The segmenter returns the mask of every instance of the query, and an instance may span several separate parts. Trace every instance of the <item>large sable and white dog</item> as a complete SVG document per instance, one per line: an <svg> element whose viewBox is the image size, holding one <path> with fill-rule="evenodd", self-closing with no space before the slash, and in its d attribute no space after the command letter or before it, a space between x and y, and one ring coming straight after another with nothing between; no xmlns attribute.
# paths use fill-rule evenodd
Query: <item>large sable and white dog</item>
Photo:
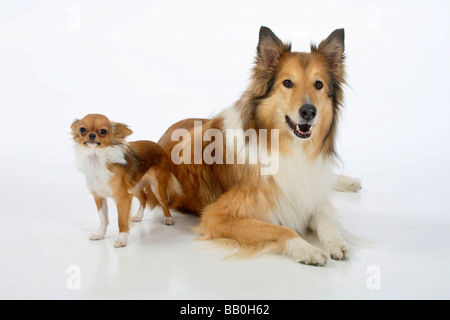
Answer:
<svg viewBox="0 0 450 320"><path fill-rule="evenodd" d="M361 187L358 180L333 174L335 151L334 147L340 108L343 100L343 86L345 82L344 61L344 30L339 28L317 46L311 45L311 53L291 52L291 45L282 42L269 28L261 27L254 66L249 87L235 104L212 119L187 119L172 125L158 142L172 158L171 169L182 185L183 195L171 200L170 207L182 211L192 212L201 215L201 223L196 229L202 235L202 239L227 239L250 251L269 249L286 255L304 264L325 265L329 257L339 260L345 259L349 248L336 226L329 200L333 188L342 191L356 191ZM323 249L316 248L300 236L307 230L316 231ZM268 171L268 164L273 165Z"/></svg>

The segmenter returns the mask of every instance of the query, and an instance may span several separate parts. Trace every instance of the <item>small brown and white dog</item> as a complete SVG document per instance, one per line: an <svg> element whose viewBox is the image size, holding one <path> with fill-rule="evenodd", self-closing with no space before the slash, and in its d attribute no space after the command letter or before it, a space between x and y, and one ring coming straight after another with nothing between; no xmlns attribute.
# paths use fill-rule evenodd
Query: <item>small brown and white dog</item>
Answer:
<svg viewBox="0 0 450 320"><path fill-rule="evenodd" d="M79 120L75 120L71 126L73 137L76 143L76 161L79 170L85 174L88 187L94 198L100 218L100 226L96 233L90 236L90 240L100 240L104 238L108 223L108 210L106 198L111 197L115 200L118 213L119 235L113 246L117 248L126 246L129 229L130 212L133 196L139 200L140 207L137 215L133 217L133 221L141 221L147 201L152 210L158 203L163 209L166 225L174 224L168 208L168 197L172 194L180 195L181 189L177 180L170 171L168 158L164 151L157 143L150 141L142 141L128 142L124 139L131 134L132 130L125 124L110 121L106 116L99 114L90 114Z"/></svg>

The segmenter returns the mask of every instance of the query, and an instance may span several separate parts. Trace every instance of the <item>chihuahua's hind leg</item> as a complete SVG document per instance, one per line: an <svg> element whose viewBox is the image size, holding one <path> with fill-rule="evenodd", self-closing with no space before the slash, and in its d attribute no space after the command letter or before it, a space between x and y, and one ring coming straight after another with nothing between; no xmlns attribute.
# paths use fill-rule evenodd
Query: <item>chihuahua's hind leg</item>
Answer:
<svg viewBox="0 0 450 320"><path fill-rule="evenodd" d="M107 227L109 223L108 218L108 210L107 201L105 198L99 197L95 194L94 193L94 198L97 208L99 216L100 221L100 225L96 233L91 234L89 238L91 240L99 240L103 239L106 233Z"/></svg>
<svg viewBox="0 0 450 320"><path fill-rule="evenodd" d="M136 191L135 196L139 201L140 202L140 206L136 215L132 216L131 220L134 222L138 222L142 221L142 220L146 206L147 200L147 198L145 190L143 188L141 189Z"/></svg>
<svg viewBox="0 0 450 320"><path fill-rule="evenodd" d="M136 215L132 216L131 220L134 222L141 222L142 220L145 208L142 204L139 207L138 211L137 211Z"/></svg>
<svg viewBox="0 0 450 320"><path fill-rule="evenodd" d="M167 190L165 186L163 185L158 185L156 189L157 189L155 193L154 193L157 199L163 210L164 216L164 224L167 225L174 225L174 221L171 214L170 214L167 197Z"/></svg>
<svg viewBox="0 0 450 320"><path fill-rule="evenodd" d="M153 166L149 171L148 175L149 174L151 186L154 196L157 200L160 206L162 207L164 215L164 225L174 225L174 221L170 213L169 208L168 201L167 197L169 176L167 170L162 169L157 166Z"/></svg>

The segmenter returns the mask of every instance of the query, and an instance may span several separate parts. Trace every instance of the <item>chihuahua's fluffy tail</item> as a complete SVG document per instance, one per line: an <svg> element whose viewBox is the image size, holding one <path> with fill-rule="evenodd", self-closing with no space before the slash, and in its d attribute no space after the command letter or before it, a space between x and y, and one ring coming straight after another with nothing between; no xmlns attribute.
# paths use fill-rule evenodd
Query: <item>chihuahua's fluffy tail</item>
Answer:
<svg viewBox="0 0 450 320"><path fill-rule="evenodd" d="M151 169L144 175L140 182L139 186L135 192L138 196L141 194L143 199L144 199L151 210L159 205L163 206L172 201L172 199L183 195L183 191L181 185L174 175L170 172L156 172Z"/></svg>
<svg viewBox="0 0 450 320"><path fill-rule="evenodd" d="M182 187L180 183L177 179L173 174L174 173L170 173L170 177L168 182L167 195L169 202L172 197L179 196L179 197L183 196L183 192Z"/></svg>

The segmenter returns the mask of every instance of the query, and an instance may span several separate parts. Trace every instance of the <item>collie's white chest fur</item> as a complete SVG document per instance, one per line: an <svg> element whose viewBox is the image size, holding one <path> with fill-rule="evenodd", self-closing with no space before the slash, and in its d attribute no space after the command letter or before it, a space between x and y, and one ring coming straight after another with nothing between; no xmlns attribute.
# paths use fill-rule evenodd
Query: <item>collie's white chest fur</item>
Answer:
<svg viewBox="0 0 450 320"><path fill-rule="evenodd" d="M113 163L122 164L126 164L123 149L119 146L112 146L104 148L89 148L78 145L76 147L76 163L79 170L85 174L87 185L91 193L94 192L99 196L105 198L112 196L112 191L110 187L109 182L113 174L111 172L108 168L108 165Z"/></svg>
<svg viewBox="0 0 450 320"><path fill-rule="evenodd" d="M280 195L277 200L277 206L274 210L272 216L274 220L273 223L288 227L302 234L308 226L310 218L319 207L328 203L333 180L332 161L325 159L320 156L314 160L308 159L304 153L302 148L298 147L294 153L288 156L280 156L279 172L273 176L280 190Z"/></svg>

